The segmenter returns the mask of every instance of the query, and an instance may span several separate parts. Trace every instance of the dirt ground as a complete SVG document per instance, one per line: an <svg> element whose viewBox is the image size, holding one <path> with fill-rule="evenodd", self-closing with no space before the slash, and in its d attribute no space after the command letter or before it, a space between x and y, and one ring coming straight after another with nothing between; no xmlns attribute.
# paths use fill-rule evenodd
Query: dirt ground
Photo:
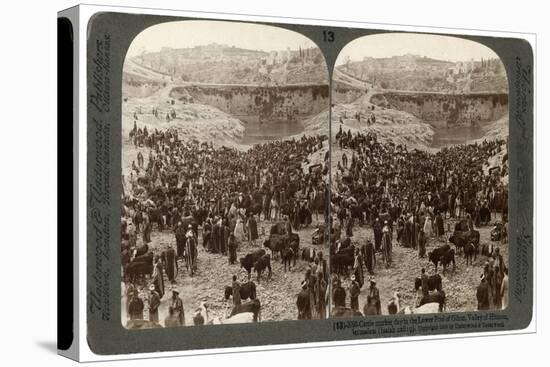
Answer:
<svg viewBox="0 0 550 367"><path fill-rule="evenodd" d="M403 306L411 306L415 304L416 293L414 289L414 281L416 277L420 277L422 266L426 269L428 275L436 274L435 267L428 259L428 252L448 242L449 232L442 236L440 242L434 237L429 238L426 248L426 255L423 259L418 256L418 250L402 247L395 243L396 234L394 228L394 236L392 262L391 266L386 269L382 261L382 257L380 253L376 255L375 281L380 293L382 313L388 314L387 305L395 292L399 292L404 302ZM486 257L478 255L474 263L467 266L463 254L455 255L456 265L454 271L451 264L444 273L440 265L438 272L442 278L442 287L446 295L446 312L475 311L477 307L476 291L479 284ZM352 242L362 246L369 237L374 243L373 227L367 226L360 227L356 225L353 232ZM490 232L493 226L489 225L479 228L474 228L480 232L480 247L486 243L490 243ZM358 299L361 313L368 294L368 274L364 268L366 280ZM508 244L495 243L498 247L506 265L509 261ZM341 283L347 292L347 297L346 305L350 305L349 292L350 279L346 279ZM444 223L447 229L447 223L451 223L451 228L454 228L455 220L447 218ZM419 291L418 302L421 297L421 291ZM453 249L455 246L449 243ZM493 213L493 222L495 217Z"/></svg>
<svg viewBox="0 0 550 367"><path fill-rule="evenodd" d="M232 284L232 277L235 273L241 282L247 282L247 273L238 263L230 265L227 256L208 253L202 246L202 236L199 232L199 250L197 260L198 271L191 277L187 271L183 262L179 261L179 270L175 284L180 292L180 297L183 301L186 325L193 325L193 314L203 301L208 304L209 316L219 318L223 321L230 312L232 307L232 299L224 300L224 287ZM255 282L257 287L257 296L261 303L261 321L288 320L297 319L296 297L300 290L300 285L306 270L310 265L306 262L298 259L295 267L285 273L280 260L272 260L272 278L268 279L265 272L258 283L254 272L250 279ZM159 253L170 244L175 248L175 236L169 229L162 232L153 231L150 245L154 253ZM266 237L273 222L262 221L257 224L260 237L256 242L256 246L245 243L239 244L237 256L238 258L258 248L263 248L263 242ZM313 224L298 231L300 238L300 248L313 247L318 251L323 251L324 257L328 259L328 249L323 249L323 245L311 245L311 236L315 228L315 224L324 221L321 214L317 222L314 213ZM159 309L159 323L164 326L164 320L168 312L168 302L173 293L169 291L171 285L165 274L165 289L166 293L162 299ZM126 299L123 293L121 299L123 308L122 323L126 322L127 318L125 310ZM149 285L150 280L148 279L139 285L139 289ZM145 301L144 319L148 319L147 309L149 304ZM140 237L138 244L142 241Z"/></svg>

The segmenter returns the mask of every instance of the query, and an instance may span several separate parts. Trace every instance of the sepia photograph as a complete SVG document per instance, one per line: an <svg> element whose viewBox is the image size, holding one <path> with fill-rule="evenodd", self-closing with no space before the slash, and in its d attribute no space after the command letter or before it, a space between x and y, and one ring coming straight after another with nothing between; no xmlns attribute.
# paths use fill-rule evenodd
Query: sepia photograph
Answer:
<svg viewBox="0 0 550 367"><path fill-rule="evenodd" d="M508 302L508 265L508 214L508 81L503 63L491 49L477 42L450 36L409 33L384 33L358 38L346 45L338 56L332 79L331 150L331 229L330 260L332 295L332 317L495 310L506 309Z"/></svg>
<svg viewBox="0 0 550 367"><path fill-rule="evenodd" d="M329 204L329 77L324 57L317 45L300 33L271 26L241 22L194 20L163 23L147 28L135 37L126 54L123 71L122 98L122 213L121 224L122 324L129 329L327 318L329 299L328 235L325 241Z"/></svg>

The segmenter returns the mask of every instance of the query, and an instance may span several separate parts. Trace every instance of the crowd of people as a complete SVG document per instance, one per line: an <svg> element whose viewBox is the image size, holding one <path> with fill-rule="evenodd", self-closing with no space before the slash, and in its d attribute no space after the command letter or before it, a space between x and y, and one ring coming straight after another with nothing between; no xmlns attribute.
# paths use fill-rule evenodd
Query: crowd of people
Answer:
<svg viewBox="0 0 550 367"><path fill-rule="evenodd" d="M216 147L211 143L180 139L176 128L148 130L146 126L138 127L134 120L134 126L129 135L131 142L137 150L129 172L123 176L122 250L134 255L137 247L151 244L151 232L155 229L162 231L172 230L174 234L176 248L173 257L176 261L184 256L189 238L197 245L200 227L203 248L206 252L227 255L230 264L236 264L238 246L245 242L255 246L259 237L258 222L284 220L296 231L311 224L314 218L318 221L328 216L328 153L319 159L320 165L310 162L311 155L320 151L327 142L326 136L306 136L257 144L246 150L224 147ZM156 248L153 260L153 270L162 278L163 270L174 284L174 264L172 260L166 263L166 255L162 252L173 251L170 244L167 249ZM158 322L155 316L156 298L162 299L164 295L164 285L160 286L153 280L150 294L141 294L141 301L147 298L153 321ZM138 292L131 286L127 292L129 318L138 318L142 316ZM306 285L315 291L318 300L325 289L317 282ZM175 306L174 311L177 316L184 312ZM194 246L194 257L199 252ZM126 278L127 285L132 282Z"/></svg>
<svg viewBox="0 0 550 367"><path fill-rule="evenodd" d="M363 266L372 277L375 272L377 253L383 252L385 240L399 245L417 250L419 259L425 257L427 241L446 242L453 231L451 224L464 221L469 231L497 220L504 224L501 228L507 228L507 186L501 178L507 174L508 166L507 155L503 154L503 159L497 163L498 169L487 169L488 160L505 149L506 141L496 140L445 147L435 153L409 148L403 145L378 140L376 134L346 131L340 126L336 139L337 149L343 152L332 173L331 213L335 218L330 218L332 231L331 241L332 255L344 253L351 243L355 243L352 279L348 291L352 309L359 309L357 298L364 283ZM498 251L497 243L493 243L485 265L478 297L480 309L504 307L507 282L506 268ZM333 274L334 289L338 289L340 296L333 299L334 305L345 306L342 302L347 294L340 285L342 274ZM364 244L353 240L357 226L372 228L373 237L369 236ZM380 312L378 291L367 297ZM500 238L505 241L506 237L504 232Z"/></svg>

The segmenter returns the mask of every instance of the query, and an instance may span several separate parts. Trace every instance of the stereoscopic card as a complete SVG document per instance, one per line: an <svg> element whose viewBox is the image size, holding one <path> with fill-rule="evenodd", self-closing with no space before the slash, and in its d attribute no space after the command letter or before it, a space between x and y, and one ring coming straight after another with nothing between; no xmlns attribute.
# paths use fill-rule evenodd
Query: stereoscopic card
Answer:
<svg viewBox="0 0 550 367"><path fill-rule="evenodd" d="M59 233L59 282L72 281L72 292L59 294L59 354L82 361L364 343L383 338L393 342L428 338L530 331L533 315L534 253L533 242L533 50L527 35L400 26L374 27L361 23L93 6L78 6L58 13L59 132L72 131L72 141L59 140L59 168L73 178L59 180L59 191L72 192L72 202L60 204L73 214L73 229Z"/></svg>

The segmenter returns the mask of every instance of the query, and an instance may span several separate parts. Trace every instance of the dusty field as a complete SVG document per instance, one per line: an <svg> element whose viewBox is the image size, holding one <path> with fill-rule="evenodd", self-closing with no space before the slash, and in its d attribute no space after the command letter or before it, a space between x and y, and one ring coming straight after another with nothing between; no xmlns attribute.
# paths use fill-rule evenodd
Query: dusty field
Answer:
<svg viewBox="0 0 550 367"><path fill-rule="evenodd" d="M222 320L228 315L232 307L232 300L224 301L224 287L231 284L234 273L242 283L247 281L247 275L245 269L241 270L239 264L229 265L228 257L220 254L211 254L205 251L202 245L202 238L199 234L198 271L191 277L181 261L176 281L176 285L180 292L180 297L183 301L186 325L193 325L193 313L199 307L201 302L205 302L209 305L210 315L218 317ZM258 283L253 272L251 279L257 284L257 296L261 303L261 321L292 320L297 318L296 297L300 290L300 284L308 267L308 263L297 259L296 267L285 273L280 260L272 260L272 278L268 280L265 272ZM175 248L175 237L171 231L167 230L162 232L153 231L151 246L155 253L159 253L170 244ZM247 243L241 243L238 249L237 258L243 256L247 253L263 246L263 241L266 236L261 233L268 234L272 222L261 221L258 225L260 237L256 242L256 246L252 246ZM300 248L307 247L313 247L323 252L328 259L328 249L324 251L322 245L311 245L311 235L315 227L311 225L298 232L300 236ZM168 305L171 295L170 284L165 275L165 285L166 293L162 299L159 311L159 321L164 327L164 319L168 313ZM126 319L125 308L126 300L123 294L121 299L123 312L122 318L124 324ZM322 215L319 215L319 222L323 221ZM148 319L147 310L143 316ZM145 311L149 307L145 301ZM140 238L137 244L141 244ZM146 285L142 282L141 287Z"/></svg>
<svg viewBox="0 0 550 367"><path fill-rule="evenodd" d="M387 304L395 291L400 292L405 306L413 306L415 301L414 279L420 276L422 266L429 275L435 274L435 266L429 262L428 257L419 258L418 251L411 248L402 247L396 244L394 240L392 262L391 268L386 269L383 264L381 254L377 254L377 262L374 275L379 289L383 314L387 314ZM438 267L438 272L442 277L443 283L442 287L446 294L446 312L472 311L477 310L476 290L479 283L486 257L479 255L472 265L467 266L462 253L455 256L456 266L454 272L451 266L447 268L447 272L443 273L442 268ZM364 227L355 226L352 241L362 245L369 238L374 242L374 235L371 227ZM427 243L426 254L433 249L444 244L450 234L446 233L440 242L434 237L430 238ZM480 233L480 246L490 242L490 233L492 226L477 228ZM360 312L363 308L368 294L368 282L366 282L361 290L359 300ZM498 244L505 263L508 264L508 244ZM454 228L454 220L445 219L445 228L447 228L447 222L451 222L451 228ZM343 283L344 288L348 289L350 280L346 279ZM368 280L368 274L365 269L366 280ZM347 305L350 303L348 291ZM418 301L421 297L421 291L419 291ZM394 239L396 238L395 229L394 230Z"/></svg>

